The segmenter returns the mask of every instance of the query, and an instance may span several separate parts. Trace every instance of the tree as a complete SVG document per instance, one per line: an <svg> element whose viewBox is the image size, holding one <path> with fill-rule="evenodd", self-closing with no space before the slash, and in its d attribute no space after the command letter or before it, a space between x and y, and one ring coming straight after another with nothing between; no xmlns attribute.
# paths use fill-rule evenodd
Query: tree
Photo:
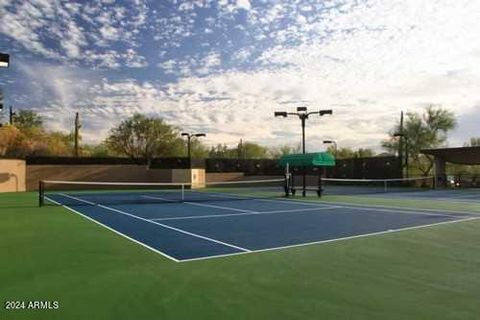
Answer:
<svg viewBox="0 0 480 320"><path fill-rule="evenodd" d="M35 112L30 110L19 110L14 117L14 126L22 130L23 129L39 128L43 128L43 121L42 117Z"/></svg>
<svg viewBox="0 0 480 320"><path fill-rule="evenodd" d="M191 155L193 159L202 159L207 157L209 152L208 153L208 149L199 139L193 138L191 140ZM185 150L186 148L186 143L188 142L185 142Z"/></svg>
<svg viewBox="0 0 480 320"><path fill-rule="evenodd" d="M256 143L250 142L244 142L243 145L245 158L250 159L258 159L267 158L267 154L268 150L267 148Z"/></svg>
<svg viewBox="0 0 480 320"><path fill-rule="evenodd" d="M371 149L367 148L360 148L356 151L355 152L355 157L362 158L373 157L375 156L375 152Z"/></svg>
<svg viewBox="0 0 480 320"><path fill-rule="evenodd" d="M113 152L113 150L110 150L104 141L103 143L97 144L86 144L82 145L81 149L81 153L83 156L94 157L104 157L115 156L119 154Z"/></svg>
<svg viewBox="0 0 480 320"><path fill-rule="evenodd" d="M0 156L20 156L17 151L18 151L19 147L23 142L23 137L22 133L18 129L13 126L6 125L1 127L0 128Z"/></svg>
<svg viewBox="0 0 480 320"><path fill-rule="evenodd" d="M110 149L114 152L126 155L136 160L145 159L148 161L155 157L175 156L182 154L184 143L179 137L179 133L177 129L167 124L161 118L148 118L140 114L135 114L134 116L120 123L120 125L112 129L105 142Z"/></svg>
<svg viewBox="0 0 480 320"><path fill-rule="evenodd" d="M284 145L277 148L271 148L269 151L270 156L273 158L280 158L285 155L297 153L301 153L301 144L295 145L297 146Z"/></svg>
<svg viewBox="0 0 480 320"><path fill-rule="evenodd" d="M468 142L463 145L467 147L470 146L480 146L480 137L472 137L471 136L469 144Z"/></svg>
<svg viewBox="0 0 480 320"><path fill-rule="evenodd" d="M402 133L408 143L408 154L411 161L409 165L418 170L425 176L429 175L433 166L433 159L421 153L421 149L435 148L441 146L446 142L448 132L456 127L456 120L453 113L445 109L439 107L429 106L424 110L423 114L415 113L411 112L407 114L407 118L402 129L398 123L389 133L390 138L382 142L382 147L386 150L392 153L396 153L399 148L399 137L395 137L395 134Z"/></svg>
<svg viewBox="0 0 480 320"><path fill-rule="evenodd" d="M269 152L268 148L252 142L240 142L236 147L230 148L225 144L219 144L216 146L211 148L207 155L211 158L220 158L241 159L239 158L248 159L254 159L269 158Z"/></svg>
<svg viewBox="0 0 480 320"><path fill-rule="evenodd" d="M335 150L336 152L336 158L339 159L363 158L367 157L371 157L375 156L375 152L371 149L367 148L360 148L357 150L348 147L344 147L337 149L336 151L334 146L333 145L329 145L327 149L327 152L332 153L330 154L335 155Z"/></svg>
<svg viewBox="0 0 480 320"><path fill-rule="evenodd" d="M209 152L208 153L208 157L211 158L230 158L234 159L235 158L239 158L239 151L237 150L238 146L237 148L230 148L225 144L217 144L216 146L212 146Z"/></svg>

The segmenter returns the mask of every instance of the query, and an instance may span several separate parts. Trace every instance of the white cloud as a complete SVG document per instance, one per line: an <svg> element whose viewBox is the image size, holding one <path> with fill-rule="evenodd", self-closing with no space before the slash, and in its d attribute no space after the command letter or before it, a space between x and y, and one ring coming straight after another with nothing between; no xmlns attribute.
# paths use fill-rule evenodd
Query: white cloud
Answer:
<svg viewBox="0 0 480 320"><path fill-rule="evenodd" d="M249 10L251 9L251 5L249 0L237 0L236 4L238 8L245 9L245 10Z"/></svg>
<svg viewBox="0 0 480 320"><path fill-rule="evenodd" d="M284 143L299 143L299 120L290 118L280 119L273 118L273 111L279 109L293 110L300 105L308 105L311 109L332 108L335 114L330 117L312 117L307 124L308 150L322 149L321 137L336 139L340 146L379 148L380 142L398 118L400 110L417 111L430 104L442 105L459 115L460 126L453 136L452 143L459 144L473 134L474 125L464 126L479 113L480 71L480 30L477 26L480 15L480 1L379 0L362 2L346 0L315 3L273 3L261 7L245 2L219 1L221 13L215 16L215 23L207 25L214 33L228 24L238 25L232 16L245 14L247 21L234 31L243 33L230 39L224 47L208 40L203 31L205 26L195 29L195 8L203 6L216 6L214 2L179 4L184 11L167 13L154 21L151 33L156 40L162 60L155 63L164 73L179 77L169 83L120 78L91 79L73 72L41 71L42 77L57 79L53 84L42 82L34 71L27 74L39 86L35 92L40 96L51 94L50 107L43 111L51 115L52 123L61 126L61 121L55 122L55 114L73 107L80 109L85 120L85 135L92 139L101 139L107 128L135 112L164 117L169 122L185 129L193 128L206 131L209 143L236 143L240 138L273 145ZM146 59L137 45L129 45L128 39L135 39L134 32L125 32L128 28L115 24L123 14L117 12L113 18L100 18L95 36L107 46L84 49L84 42L92 41L92 35L75 28L69 41L64 44L63 53L71 57L84 53L92 65L108 68L131 67L147 67ZM33 25L19 26L15 37L30 50L55 57L56 52L44 46L39 37L32 36L27 31L37 29L39 9L27 8ZM201 44L192 52L181 51L187 37L194 37ZM72 10L99 16L97 9L86 6ZM113 40L122 42L122 51L113 50L109 45ZM139 11L137 21L146 21L146 11ZM16 26L20 15L6 17ZM48 7L40 15L49 16L54 8ZM237 66L252 61L245 71ZM230 56L226 46L231 44L235 47ZM248 9L247 13L237 11L238 7Z"/></svg>
<svg viewBox="0 0 480 320"><path fill-rule="evenodd" d="M67 2L43 1L13 1L9 3L1 3L2 21L0 25L0 34L13 40L28 52L61 62L80 63L84 61L83 56L87 50L96 57L89 62L93 62L102 67L123 65L137 67L140 63L131 63L128 52L117 52L117 56L127 60L112 62L113 55L105 52L104 48L118 42L128 44L128 48L136 46L136 36L144 25L146 21L146 6L141 0L134 4L127 4L123 7L108 1L101 3L86 3L82 5ZM125 19L125 13L128 9L129 15L128 19ZM107 60L101 62L102 56ZM106 50L112 52L111 48ZM119 51L118 47L114 50Z"/></svg>

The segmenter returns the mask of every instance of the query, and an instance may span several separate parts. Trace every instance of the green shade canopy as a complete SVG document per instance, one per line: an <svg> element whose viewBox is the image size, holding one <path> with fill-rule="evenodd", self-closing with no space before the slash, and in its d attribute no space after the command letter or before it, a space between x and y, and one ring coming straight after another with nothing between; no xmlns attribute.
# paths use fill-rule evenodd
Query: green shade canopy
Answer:
<svg viewBox="0 0 480 320"><path fill-rule="evenodd" d="M334 156L327 152L320 152L318 153L294 154L284 155L279 161L279 165L286 166L288 162L288 164L293 167L300 166L335 166L335 160Z"/></svg>

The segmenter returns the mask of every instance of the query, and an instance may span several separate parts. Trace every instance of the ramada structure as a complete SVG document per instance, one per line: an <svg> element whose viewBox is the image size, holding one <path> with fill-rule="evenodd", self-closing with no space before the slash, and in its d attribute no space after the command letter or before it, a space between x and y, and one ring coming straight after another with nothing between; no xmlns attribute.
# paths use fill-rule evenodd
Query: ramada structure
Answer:
<svg viewBox="0 0 480 320"><path fill-rule="evenodd" d="M460 164L465 165L480 165L480 146L474 146L472 147L441 148L435 149L428 149L422 150L422 153L426 154L434 157L435 169L436 183L438 187L445 187L447 183L446 174L446 163Z"/></svg>

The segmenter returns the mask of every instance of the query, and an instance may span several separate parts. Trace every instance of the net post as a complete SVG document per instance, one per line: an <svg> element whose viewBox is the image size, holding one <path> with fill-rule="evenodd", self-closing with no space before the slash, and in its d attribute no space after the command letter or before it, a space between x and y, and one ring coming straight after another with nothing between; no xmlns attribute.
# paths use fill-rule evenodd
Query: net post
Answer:
<svg viewBox="0 0 480 320"><path fill-rule="evenodd" d="M290 192L290 175L289 168L289 164L287 161L285 171L285 196L288 197Z"/></svg>
<svg viewBox="0 0 480 320"><path fill-rule="evenodd" d="M318 183L317 196L320 198L322 195L322 171L319 167L318 174Z"/></svg>
<svg viewBox="0 0 480 320"><path fill-rule="evenodd" d="M388 180L384 180L384 191L385 193L388 192Z"/></svg>
<svg viewBox="0 0 480 320"><path fill-rule="evenodd" d="M184 202L185 200L185 184L182 183L181 186L181 201Z"/></svg>
<svg viewBox="0 0 480 320"><path fill-rule="evenodd" d="M284 186L285 196L288 197L289 197L290 193L290 178L289 174L286 174L285 177L284 182Z"/></svg>
<svg viewBox="0 0 480 320"><path fill-rule="evenodd" d="M39 201L38 203L39 207L42 207L44 204L44 182L41 180L39 180L38 191L39 196L38 201Z"/></svg>

